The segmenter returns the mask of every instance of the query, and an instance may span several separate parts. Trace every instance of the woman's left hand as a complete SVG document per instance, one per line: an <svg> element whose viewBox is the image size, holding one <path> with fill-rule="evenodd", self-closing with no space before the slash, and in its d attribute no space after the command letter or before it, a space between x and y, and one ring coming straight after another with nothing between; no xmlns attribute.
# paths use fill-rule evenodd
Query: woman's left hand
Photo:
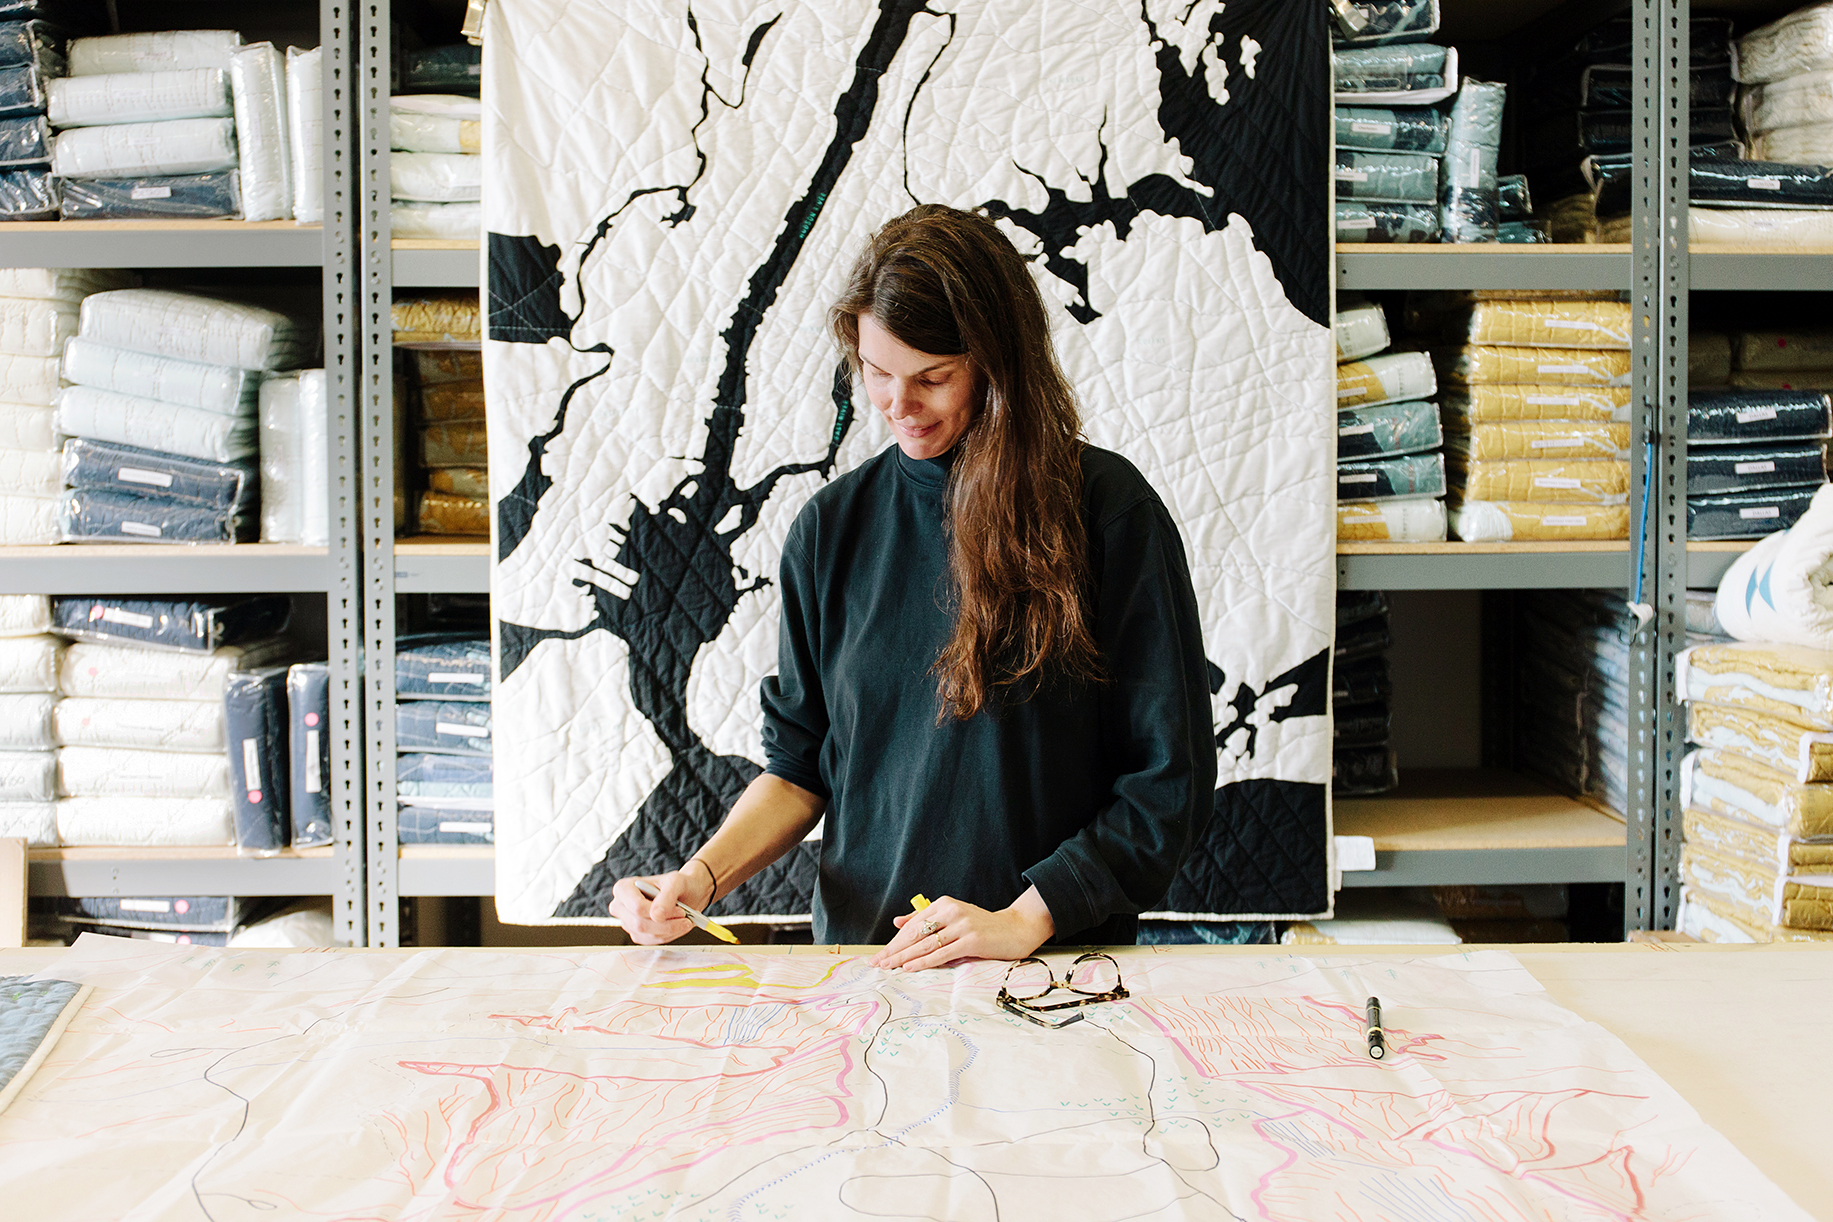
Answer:
<svg viewBox="0 0 1833 1222"><path fill-rule="evenodd" d="M1054 920L1034 887L1029 889L1007 909L992 911L944 895L922 910L893 918L900 931L887 946L868 960L875 967L916 970L942 966L966 958L1017 960L1029 956L1054 933Z"/></svg>

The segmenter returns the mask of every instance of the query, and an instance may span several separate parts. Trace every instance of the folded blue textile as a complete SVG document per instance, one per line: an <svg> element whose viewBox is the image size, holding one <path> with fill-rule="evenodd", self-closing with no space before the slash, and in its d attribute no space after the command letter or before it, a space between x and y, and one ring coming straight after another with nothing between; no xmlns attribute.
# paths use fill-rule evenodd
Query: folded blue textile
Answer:
<svg viewBox="0 0 1833 1222"><path fill-rule="evenodd" d="M241 215L242 207L238 171L229 170L207 173L123 179L69 179L64 182L61 216L66 220L93 219L231 218Z"/></svg>
<svg viewBox="0 0 1833 1222"><path fill-rule="evenodd" d="M1343 93L1376 93L1429 90L1443 87L1446 57L1446 47L1420 44L1335 50L1332 57L1336 91Z"/></svg>
<svg viewBox="0 0 1833 1222"><path fill-rule="evenodd" d="M1533 211L1527 176L1522 174L1502 175L1497 179L1499 219L1505 222L1527 220Z"/></svg>
<svg viewBox="0 0 1833 1222"><path fill-rule="evenodd" d="M53 910L64 919L102 922L130 926L155 926L197 931L232 930L250 915L246 902L236 897L195 895L154 897L82 897L60 898L52 901Z"/></svg>
<svg viewBox="0 0 1833 1222"><path fill-rule="evenodd" d="M1375 500L1401 497L1442 496L1446 491L1445 468L1442 452L1398 456L1352 463L1341 463L1338 467L1338 502Z"/></svg>
<svg viewBox="0 0 1833 1222"><path fill-rule="evenodd" d="M225 735L228 745L238 849L245 853L272 854L288 846L291 830L288 802L290 762L287 739L287 667L281 666L230 675L224 698Z"/></svg>
<svg viewBox="0 0 1833 1222"><path fill-rule="evenodd" d="M0 167L14 168L33 165L49 165L51 135L49 125L43 116L29 115L0 120Z"/></svg>
<svg viewBox="0 0 1833 1222"><path fill-rule="evenodd" d="M104 0L0 0L0 20L10 21L33 19L48 20L73 33L84 33L105 28L108 23Z"/></svg>
<svg viewBox="0 0 1833 1222"><path fill-rule="evenodd" d="M330 799L330 777L329 668L325 662L295 664L288 669L287 684L288 720L288 741L290 756L289 803L292 822L292 842L295 848L331 844L334 838Z"/></svg>
<svg viewBox="0 0 1833 1222"><path fill-rule="evenodd" d="M1385 653L1333 668L1333 704L1363 704L1388 701L1393 694L1388 659Z"/></svg>
<svg viewBox="0 0 1833 1222"><path fill-rule="evenodd" d="M1391 791L1398 786L1397 754L1385 745L1333 751L1333 794L1339 796L1367 796Z"/></svg>
<svg viewBox="0 0 1833 1222"><path fill-rule="evenodd" d="M1391 713L1387 702L1374 701L1369 703L1346 705L1333 709L1333 742L1336 747L1351 747L1381 745L1388 743L1391 732Z"/></svg>
<svg viewBox="0 0 1833 1222"><path fill-rule="evenodd" d="M1439 412L1435 404L1421 401L1406 401L1364 408L1352 408L1337 413L1338 431L1337 457L1339 461L1352 461L1427 451L1442 445L1444 438Z"/></svg>
<svg viewBox="0 0 1833 1222"><path fill-rule="evenodd" d="M1811 207L1820 208L1833 207L1833 167L1746 160L1705 160L1696 158L1690 162L1689 195L1692 204L1746 207L1795 208Z"/></svg>
<svg viewBox="0 0 1833 1222"><path fill-rule="evenodd" d="M1595 65L1585 69L1579 76L1577 105L1587 110L1630 110L1633 106L1633 68L1621 65ZM1692 68L1689 74L1690 108L1724 107L1732 103L1736 90L1728 62L1715 65Z"/></svg>
<svg viewBox="0 0 1833 1222"><path fill-rule="evenodd" d="M48 57L62 57L64 48L64 40L57 28L45 22L37 20L0 22L0 67L12 67L46 62Z"/></svg>
<svg viewBox="0 0 1833 1222"><path fill-rule="evenodd" d="M43 81L48 77L62 75L62 56L42 55L35 61L0 68L0 118L45 113L47 100Z"/></svg>
<svg viewBox="0 0 1833 1222"><path fill-rule="evenodd" d="M1385 652L1392 644L1389 617L1385 614L1360 621L1348 628L1339 628L1333 649L1334 665L1340 665Z"/></svg>
<svg viewBox="0 0 1833 1222"><path fill-rule="evenodd" d="M491 692L491 661L489 643L483 639L436 634L403 637L398 642L395 667L397 696L404 699L489 700Z"/></svg>
<svg viewBox="0 0 1833 1222"><path fill-rule="evenodd" d="M1687 456L1687 492L1689 496L1755 491L1761 489L1815 484L1824 481L1826 472L1826 441L1812 440L1750 446L1720 445L1689 448Z"/></svg>
<svg viewBox="0 0 1833 1222"><path fill-rule="evenodd" d="M493 797L493 762L492 757L428 753L408 753L397 756L397 796L403 799L489 799Z"/></svg>
<svg viewBox="0 0 1833 1222"><path fill-rule="evenodd" d="M414 50L406 53L403 67L400 93L444 93L477 94L481 86L481 48L466 42Z"/></svg>
<svg viewBox="0 0 1833 1222"><path fill-rule="evenodd" d="M1807 509L1820 484L1799 487L1687 498L1688 538L1701 540L1755 538L1791 527Z"/></svg>
<svg viewBox="0 0 1833 1222"><path fill-rule="evenodd" d="M1336 28L1332 35L1336 45L1369 45L1423 40L1439 30L1439 0L1335 0L1332 4L1336 17Z"/></svg>
<svg viewBox="0 0 1833 1222"><path fill-rule="evenodd" d="M1503 221L1497 227L1495 240L1499 243L1525 244L1548 243L1552 241L1550 228L1547 222L1533 221Z"/></svg>
<svg viewBox="0 0 1833 1222"><path fill-rule="evenodd" d="M1688 442L1690 446L1827 438L1833 434L1833 397L1821 392L1728 389L1690 392L1688 414Z"/></svg>
<svg viewBox="0 0 1833 1222"><path fill-rule="evenodd" d="M0 976L0 1089L4 1088L33 1057L66 1007L82 987L73 982L54 980L37 981L24 976Z"/></svg>
<svg viewBox="0 0 1833 1222"><path fill-rule="evenodd" d="M1335 108L1335 143L1338 148L1433 153L1443 153L1450 122L1447 112L1430 107L1362 107L1340 106Z"/></svg>
<svg viewBox="0 0 1833 1222"><path fill-rule="evenodd" d="M415 803L401 803L398 808L398 841L403 844L494 844L493 812L488 810L463 809Z"/></svg>
<svg viewBox="0 0 1833 1222"><path fill-rule="evenodd" d="M435 752L469 755L489 755L491 751L491 703L482 701L454 701L416 700L399 702L396 706L396 748L402 751Z"/></svg>
<svg viewBox="0 0 1833 1222"><path fill-rule="evenodd" d="M284 631L290 619L291 601L286 595L260 595L229 601L216 602L142 599L112 596L59 596L52 601L53 631L81 640L105 642L130 642L204 653L226 646L274 638Z"/></svg>
<svg viewBox="0 0 1833 1222"><path fill-rule="evenodd" d="M19 221L57 219L60 199L59 181L53 178L47 168L0 170L0 221Z"/></svg>
<svg viewBox="0 0 1833 1222"><path fill-rule="evenodd" d="M87 488L69 488L59 502L60 534L67 541L222 543L254 541L258 534L258 519L232 510L220 510L155 494L139 494Z"/></svg>
<svg viewBox="0 0 1833 1222"><path fill-rule="evenodd" d="M1335 153L1335 175L1337 198L1405 203L1429 203L1436 198L1439 174L1438 157L1429 154L1383 151L1369 151L1338 148Z"/></svg>
<svg viewBox="0 0 1833 1222"><path fill-rule="evenodd" d="M1387 243L1406 244L1435 242L1440 234L1439 208L1432 204L1393 204L1341 201L1335 205L1336 241L1344 243Z"/></svg>
<svg viewBox="0 0 1833 1222"><path fill-rule="evenodd" d="M257 485L252 466L223 464L92 439L74 438L66 441L63 452L63 476L66 486L136 495L154 495L175 502L223 511L245 506L253 499Z"/></svg>

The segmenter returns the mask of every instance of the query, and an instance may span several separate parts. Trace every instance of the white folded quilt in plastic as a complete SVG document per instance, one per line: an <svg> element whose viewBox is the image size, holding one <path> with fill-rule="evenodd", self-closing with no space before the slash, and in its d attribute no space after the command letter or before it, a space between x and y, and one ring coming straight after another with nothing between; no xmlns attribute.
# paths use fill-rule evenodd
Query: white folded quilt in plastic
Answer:
<svg viewBox="0 0 1833 1222"><path fill-rule="evenodd" d="M481 203L442 203L396 200L391 205L392 236L410 239L460 240L478 240L483 228Z"/></svg>
<svg viewBox="0 0 1833 1222"><path fill-rule="evenodd" d="M35 751L53 748L56 744L52 722L53 710L59 698L56 694L0 694L0 750L17 751Z"/></svg>
<svg viewBox="0 0 1833 1222"><path fill-rule="evenodd" d="M1380 352L1389 346L1390 335L1383 307L1355 294L1339 294L1337 311L1334 320L1334 332L1337 345L1337 358L1339 362L1360 360Z"/></svg>
<svg viewBox="0 0 1833 1222"><path fill-rule="evenodd" d="M393 152L390 157L391 196L398 199L437 202L477 201L481 199L483 159L475 154Z"/></svg>
<svg viewBox="0 0 1833 1222"><path fill-rule="evenodd" d="M1487 542L1555 540L1607 540L1627 538L1629 525L1628 505L1570 504L1465 500L1451 504L1451 531L1463 542Z"/></svg>
<svg viewBox="0 0 1833 1222"><path fill-rule="evenodd" d="M1432 362L1425 353L1407 352L1375 356L1363 361L1343 363L1337 366L1336 406L1340 409L1368 406L1404 400L1422 400L1431 398L1437 389Z"/></svg>
<svg viewBox="0 0 1833 1222"><path fill-rule="evenodd" d="M56 799L56 757L54 751L0 751L0 803L21 802L47 802ZM0 830L0 838L8 834Z"/></svg>
<svg viewBox="0 0 1833 1222"><path fill-rule="evenodd" d="M60 537L58 525L57 500L52 498L35 497L0 494L0 546L25 546L57 543Z"/></svg>
<svg viewBox="0 0 1833 1222"><path fill-rule="evenodd" d="M1779 129L1792 129L1833 124L1833 71L1823 70L1798 74L1766 84L1749 86L1740 91L1737 105L1747 131L1757 135L1758 139Z"/></svg>
<svg viewBox="0 0 1833 1222"><path fill-rule="evenodd" d="M256 452L256 421L250 416L230 416L74 385L61 392L57 405L57 426L62 433L218 462L232 462L253 457Z"/></svg>
<svg viewBox="0 0 1833 1222"><path fill-rule="evenodd" d="M28 636L49 632L53 625L49 596L34 594L0 594L0 638Z"/></svg>
<svg viewBox="0 0 1833 1222"><path fill-rule="evenodd" d="M226 73L218 68L189 69L62 78L47 82L48 116L55 128L154 122L179 119L228 117L233 114Z"/></svg>
<svg viewBox="0 0 1833 1222"><path fill-rule="evenodd" d="M1822 3L1805 6L1738 39L1733 64L1734 78L1743 84L1762 84L1812 71L1833 68L1833 5Z"/></svg>
<svg viewBox="0 0 1833 1222"><path fill-rule="evenodd" d="M229 761L226 753L183 753L167 751L92 747L63 747L59 752L59 790L68 797L173 798L226 798L230 793Z"/></svg>
<svg viewBox="0 0 1833 1222"><path fill-rule="evenodd" d="M292 206L295 221L300 224L318 224L323 220L323 187L322 48L305 51L289 48L286 57L286 84L288 124L292 161L291 175L293 195Z"/></svg>
<svg viewBox="0 0 1833 1222"><path fill-rule="evenodd" d="M0 494L30 497L56 497L62 484L59 474L60 458L55 450L20 450L0 449Z"/></svg>
<svg viewBox="0 0 1833 1222"><path fill-rule="evenodd" d="M59 842L68 846L96 845L101 846L174 847L231 846L235 844L233 812L228 798L94 797L61 799L55 806Z"/></svg>
<svg viewBox="0 0 1833 1222"><path fill-rule="evenodd" d="M1688 211L1690 245L1717 244L1778 249L1815 248L1833 245L1833 210L1792 210L1740 208L1693 208Z"/></svg>
<svg viewBox="0 0 1833 1222"><path fill-rule="evenodd" d="M1734 818L1750 820L1791 837L1806 840L1823 840L1833 836L1833 786L1798 782L1792 776L1730 752L1709 749L1691 752L1682 760L1681 789L1682 807L1697 808Z"/></svg>
<svg viewBox="0 0 1833 1222"><path fill-rule="evenodd" d="M241 34L231 30L185 30L130 33L72 39L67 47L68 75L77 76L178 70L194 68L228 69L231 55L243 44Z"/></svg>
<svg viewBox="0 0 1833 1222"><path fill-rule="evenodd" d="M32 636L13 636L0 638L0 693L52 693L57 691L57 676L62 653L66 644L63 637L46 633Z"/></svg>
<svg viewBox="0 0 1833 1222"><path fill-rule="evenodd" d="M481 101L471 96L435 95L400 95L390 99L391 148L401 151L481 154Z"/></svg>
<svg viewBox="0 0 1833 1222"><path fill-rule="evenodd" d="M1725 631L1738 640L1788 643L1833 652L1833 485L1822 485L1807 510L1790 528L1767 536L1737 558L1720 581L1714 611Z"/></svg>
<svg viewBox="0 0 1833 1222"><path fill-rule="evenodd" d="M235 120L227 118L203 118L70 129L57 135L53 152L53 173L64 178L121 178L189 174L231 169L237 166Z"/></svg>
<svg viewBox="0 0 1833 1222"><path fill-rule="evenodd" d="M135 699L86 697L68 697L59 702L52 719L59 746L75 746L220 753L226 748L223 701L219 700Z"/></svg>
<svg viewBox="0 0 1833 1222"><path fill-rule="evenodd" d="M57 356L21 356L0 354L0 392L11 405L47 407L55 402L61 383L59 370L60 362Z"/></svg>
<svg viewBox="0 0 1833 1222"><path fill-rule="evenodd" d="M94 294L82 301L79 336L107 345L204 364L252 370L274 370L298 367L308 359L316 342L317 324L257 306L165 290L130 289Z"/></svg>
<svg viewBox="0 0 1833 1222"><path fill-rule="evenodd" d="M267 644L247 649L239 646L224 647L212 653L191 653L103 643L75 642L64 654L59 676L59 690L67 697L220 701L225 693L230 675L240 670L268 663L285 651L285 645Z"/></svg>
<svg viewBox="0 0 1833 1222"><path fill-rule="evenodd" d="M37 407L0 403L0 449L34 452L55 450L57 438L54 422L54 409L47 407Z"/></svg>
<svg viewBox="0 0 1833 1222"><path fill-rule="evenodd" d="M57 847L59 842L56 821L56 804L51 801L12 801L0 800L0 838L19 838L27 841L28 847L39 848Z"/></svg>
<svg viewBox="0 0 1833 1222"><path fill-rule="evenodd" d="M54 357L61 352L65 341L76 333L77 307L71 303L38 299L20 299L0 298L0 354L35 357Z"/></svg>
<svg viewBox="0 0 1833 1222"><path fill-rule="evenodd" d="M1754 139L1751 145L1751 158L1758 160L1804 165L1822 165L1833 164L1833 123L1823 123L1812 126L1796 127L1769 132Z"/></svg>
<svg viewBox="0 0 1833 1222"><path fill-rule="evenodd" d="M234 106L236 143L241 174L244 219L252 222L288 219L293 214L292 155L289 137L285 59L271 42L247 45L232 54L229 72Z"/></svg>
<svg viewBox="0 0 1833 1222"><path fill-rule="evenodd" d="M324 370L311 370L268 379L260 391L261 539L267 542L295 542L322 546L328 541L327 466L328 425Z"/></svg>
<svg viewBox="0 0 1833 1222"><path fill-rule="evenodd" d="M1337 511L1339 541L1386 542L1443 542L1447 535L1447 516L1445 502L1439 497L1382 501L1353 502L1339 505Z"/></svg>
<svg viewBox="0 0 1833 1222"><path fill-rule="evenodd" d="M77 337L70 340L64 350L64 378L78 385L226 415L242 415L254 410L262 378L257 371L227 366L200 364L112 346Z"/></svg>

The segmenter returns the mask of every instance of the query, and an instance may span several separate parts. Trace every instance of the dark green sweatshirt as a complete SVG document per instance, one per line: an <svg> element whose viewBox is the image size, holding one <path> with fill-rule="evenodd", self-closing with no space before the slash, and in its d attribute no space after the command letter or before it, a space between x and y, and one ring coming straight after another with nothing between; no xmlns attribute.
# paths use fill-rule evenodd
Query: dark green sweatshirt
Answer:
<svg viewBox="0 0 1833 1222"><path fill-rule="evenodd" d="M828 799L813 920L817 943L887 943L917 892L1002 909L1034 884L1051 911L1059 943L1134 943L1138 913L1160 902L1214 807L1216 749L1197 608L1181 539L1164 505L1138 470L1116 453L1085 447L1083 520L1088 533L1094 632L1109 681L1097 684L1054 682L1027 700L1009 699L967 721L937 720L939 698L932 666L953 631L947 592L943 493L952 456L912 461L894 446L815 493L789 531L780 568L782 602L778 673L762 684L767 771Z"/></svg>

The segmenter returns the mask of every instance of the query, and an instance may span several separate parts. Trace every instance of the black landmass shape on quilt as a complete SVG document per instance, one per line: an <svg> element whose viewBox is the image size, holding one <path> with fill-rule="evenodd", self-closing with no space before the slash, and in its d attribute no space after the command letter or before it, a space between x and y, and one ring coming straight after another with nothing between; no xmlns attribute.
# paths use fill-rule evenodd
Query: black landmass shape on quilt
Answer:
<svg viewBox="0 0 1833 1222"><path fill-rule="evenodd" d="M880 77L890 68L918 12L947 17L917 0L882 0L850 85L836 103L834 135L721 335L726 351L699 467L654 508L636 503L626 527L613 526L620 571L574 582L592 594L593 618L577 630L499 623L501 673L505 680L540 642L606 630L628 643L632 700L669 752L671 768L624 832L556 910L555 917L600 916L616 877L677 865L709 834L759 769L749 759L712 753L688 725L686 693L693 658L722 631L741 598L770 584L736 567L732 543L753 526L779 479L808 471L830 476L853 415L844 367L834 382L835 428L824 458L779 466L749 489L736 486L730 465L745 418L748 360L757 333L875 112ZM1089 322L1087 267L1067 254L1078 228L1108 222L1123 239L1143 211L1200 219L1208 232L1241 211L1295 307L1319 324L1327 324L1327 204L1322 190L1325 24L1321 8L1278 0L1236 0L1210 22L1212 47L1251 31L1264 49L1318 62L1319 73L1286 72L1249 80L1239 64L1229 77L1230 103L1219 108L1209 96L1204 61L1186 73L1176 48L1161 38L1142 1L1140 15L1156 43L1161 125L1191 161L1191 177L1210 193L1153 174L1113 199L1099 174L1085 203L1050 185L1046 210L1033 214L988 200L989 211L1040 237L1046 270L1075 287L1082 298L1078 321ZM1255 780L1220 789L1210 833L1178 887L1202 879L1184 911L1307 912L1325 908L1324 786ZM490 338L535 344L569 336L576 321L561 306L560 250L533 237L490 234ZM541 469L548 444L562 433L574 394L609 368L575 381L562 398L553 429L530 440L523 477L499 506L499 560L514 554L551 482ZM753 914L806 912L815 877L813 854L805 845L722 900L722 909ZM1324 686L1314 658L1281 678L1299 689L1269 720L1323 714L1311 697ZM1263 878L1233 877L1236 845L1282 845L1257 860ZM637 192L674 191L682 206L666 223L685 224L694 216L687 185ZM752 30L744 58L747 74L776 18ZM602 220L581 264L617 218Z"/></svg>

